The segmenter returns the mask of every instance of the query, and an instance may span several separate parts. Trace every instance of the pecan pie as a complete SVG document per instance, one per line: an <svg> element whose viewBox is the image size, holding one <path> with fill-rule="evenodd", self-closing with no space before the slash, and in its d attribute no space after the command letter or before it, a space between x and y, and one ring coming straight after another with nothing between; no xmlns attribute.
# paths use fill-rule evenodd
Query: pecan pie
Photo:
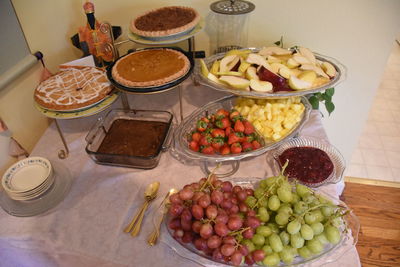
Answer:
<svg viewBox="0 0 400 267"><path fill-rule="evenodd" d="M158 49L149 49L137 51L129 54L123 57L116 62L112 69L112 76L115 81L122 85L129 87L142 87L161 86L179 78L186 74L190 68L190 61L184 54L176 50L165 48Z"/></svg>
<svg viewBox="0 0 400 267"><path fill-rule="evenodd" d="M98 68L93 67L63 66L59 72L39 84L34 93L34 100L41 106L48 109L63 111L74 110L87 107L100 101L106 97L112 89L111 85L106 76L105 71Z"/></svg>
<svg viewBox="0 0 400 267"><path fill-rule="evenodd" d="M131 31L136 34L141 36L148 37L162 37L175 34L186 31L191 29L197 25L200 19L198 12L194 9L189 7L175 6L169 6L152 10L145 13L139 16L131 22Z"/></svg>

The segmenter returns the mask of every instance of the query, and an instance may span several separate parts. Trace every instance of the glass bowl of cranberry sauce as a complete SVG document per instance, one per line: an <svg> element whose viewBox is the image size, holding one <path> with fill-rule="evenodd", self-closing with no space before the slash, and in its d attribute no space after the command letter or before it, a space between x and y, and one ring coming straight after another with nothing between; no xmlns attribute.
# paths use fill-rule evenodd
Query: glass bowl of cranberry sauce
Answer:
<svg viewBox="0 0 400 267"><path fill-rule="evenodd" d="M285 170L284 174L289 176L289 179L295 179L301 183L310 187L318 187L325 184L335 184L342 180L345 167L345 160L339 151L333 146L327 142L309 138L299 137L301 138L294 138L287 141L277 148L271 151L273 157L277 163L280 169L289 160L288 165Z"/></svg>

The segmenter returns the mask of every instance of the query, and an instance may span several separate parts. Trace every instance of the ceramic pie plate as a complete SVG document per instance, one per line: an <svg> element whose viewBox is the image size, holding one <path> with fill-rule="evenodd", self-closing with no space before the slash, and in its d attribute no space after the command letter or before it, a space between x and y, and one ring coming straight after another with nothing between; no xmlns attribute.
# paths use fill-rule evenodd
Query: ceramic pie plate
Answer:
<svg viewBox="0 0 400 267"><path fill-rule="evenodd" d="M11 215L19 217L26 217L38 215L48 211L53 208L63 200L66 196L70 189L72 182L72 177L70 172L65 166L60 163L52 162L54 179L54 182L46 192L36 198L27 201L13 200L6 194L4 190L0 190L0 205L4 211Z"/></svg>

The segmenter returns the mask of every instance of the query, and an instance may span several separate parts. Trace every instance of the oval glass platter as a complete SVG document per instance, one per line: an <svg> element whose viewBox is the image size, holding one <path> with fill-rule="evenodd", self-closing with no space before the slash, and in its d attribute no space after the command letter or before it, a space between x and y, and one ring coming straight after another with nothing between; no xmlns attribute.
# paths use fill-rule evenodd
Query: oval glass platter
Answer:
<svg viewBox="0 0 400 267"><path fill-rule="evenodd" d="M316 60L325 61L329 63L334 67L336 71L336 75L327 83L319 87L309 89L292 91L263 92L260 92L252 90L251 91L236 89L226 84L219 83L212 81L203 75L201 69L201 65L197 63L194 69L194 74L198 82L201 84L220 91L246 97L261 98L281 98L295 96L303 96L309 94L325 91L325 90L336 86L345 80L346 76L346 67L337 60L333 58L316 53L314 53ZM206 58L204 61L209 70L210 70L214 62L215 61L221 59L225 56L225 53L220 53ZM243 50L249 50L253 53L256 53L261 50L257 48L244 48Z"/></svg>
<svg viewBox="0 0 400 267"><path fill-rule="evenodd" d="M276 141L264 139L264 146L254 150L237 154L220 155L218 154L209 155L194 151L189 148L188 134L194 130L196 122L206 115L215 113L217 110L222 108L230 111L235 105L236 100L240 97L234 95L230 96L224 97L213 102L209 103L195 111L184 120L175 131L174 141L170 151L175 158L181 161L189 160L190 161L215 162L236 161L249 157L258 156L280 145L289 139L297 135L301 130L308 119L312 108L306 97L301 97L301 102L304 106L305 109L299 122L297 122L290 132L289 132L282 138Z"/></svg>
<svg viewBox="0 0 400 267"><path fill-rule="evenodd" d="M316 194L321 196L330 201L334 204L344 208L349 211L343 217L343 221L339 227L341 233L339 242L335 245L329 243L324 246L323 252L317 255L313 255L309 258L305 259L299 256L295 257L293 262L289 265L285 264L281 261L277 266L304 266L313 262L318 262L318 266L323 266L327 264L335 262L341 258L348 251L356 245L360 228L360 224L358 219L354 213L349 208L346 204L337 198L322 192L316 192ZM224 267L233 266L228 263L215 261L212 257L207 255L203 252L196 249L192 243L184 243L175 239L173 236L173 231L167 226L172 217L167 213L162 229L161 241L182 257L204 266L213 267ZM236 177L227 179L232 182L233 185L238 185L244 188L250 188L254 189L258 185L262 178L251 177L243 178ZM243 263L239 266L248 266L247 264ZM264 266L262 265L251 265L254 266Z"/></svg>
<svg viewBox="0 0 400 267"><path fill-rule="evenodd" d="M178 51L182 53L187 57L190 62L190 67L188 71L182 76L168 83L161 85L157 86L143 87L129 87L122 85L113 79L112 74L112 69L115 64L119 59L115 61L107 67L107 77L113 86L122 91L134 94L149 94L160 93L172 89L177 86L188 78L191 74L194 68L194 62L193 57L186 52L181 49L168 47L168 49L173 49ZM134 50L136 51L154 49L159 49L163 47L158 47L156 48L146 48Z"/></svg>
<svg viewBox="0 0 400 267"><path fill-rule="evenodd" d="M38 111L42 113L45 116L56 119L71 119L91 116L96 114L104 110L114 103L117 99L119 95L119 91L115 90L110 95L106 97L101 101L95 104L88 107L84 108L74 111L56 111L47 109L41 106L34 101L34 104Z"/></svg>
<svg viewBox="0 0 400 267"><path fill-rule="evenodd" d="M167 36L163 37L146 37L138 35L129 31L128 36L129 39L134 42L139 44L150 45L161 45L172 44L186 40L194 36L201 31L204 27L205 23L203 18L201 18L199 23L194 27L193 28L186 31Z"/></svg>

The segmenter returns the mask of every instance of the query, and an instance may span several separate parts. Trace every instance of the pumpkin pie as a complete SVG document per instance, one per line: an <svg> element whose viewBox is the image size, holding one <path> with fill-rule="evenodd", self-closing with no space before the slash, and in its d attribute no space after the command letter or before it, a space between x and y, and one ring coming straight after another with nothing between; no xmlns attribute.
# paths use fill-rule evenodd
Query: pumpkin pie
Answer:
<svg viewBox="0 0 400 267"><path fill-rule="evenodd" d="M48 109L60 111L69 111L84 108L103 100L112 90L112 86L108 80L104 70L93 67L67 66L63 66L59 72L39 84L34 93L34 100L41 106Z"/></svg>
<svg viewBox="0 0 400 267"><path fill-rule="evenodd" d="M190 61L184 54L176 50L165 48L161 48L159 49L147 49L133 52L119 59L112 68L112 77L118 83L127 87L143 87L160 86L173 81L185 75L190 70Z"/></svg>
<svg viewBox="0 0 400 267"><path fill-rule="evenodd" d="M148 37L163 37L187 31L191 29L197 25L200 19L198 12L194 9L189 7L177 6L169 6L151 10L139 16L131 22L131 31L136 34L141 36Z"/></svg>

